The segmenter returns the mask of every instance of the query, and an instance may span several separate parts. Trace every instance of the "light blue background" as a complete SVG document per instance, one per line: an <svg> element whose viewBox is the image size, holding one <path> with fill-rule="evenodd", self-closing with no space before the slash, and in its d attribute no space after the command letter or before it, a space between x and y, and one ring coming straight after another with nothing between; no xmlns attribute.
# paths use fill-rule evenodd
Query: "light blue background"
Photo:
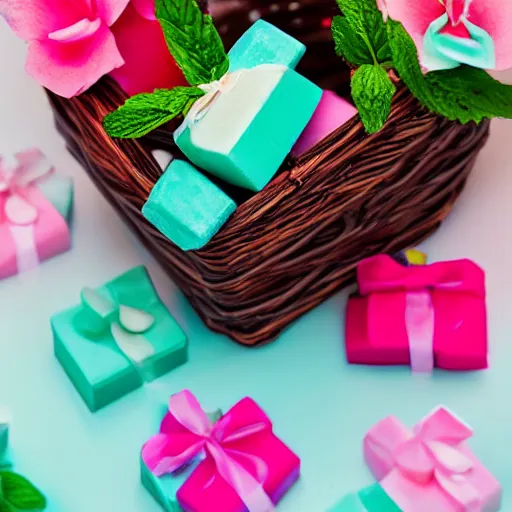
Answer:
<svg viewBox="0 0 512 512"><path fill-rule="evenodd" d="M24 46L0 24L0 48L9 48L0 55L2 78L0 82L0 154L35 144L48 154L61 172L71 174L76 180L77 201L73 251L48 262L35 271L0 283L0 404L6 404L13 412L12 446L17 469L38 484L50 498L49 512L157 512L158 508L139 483L138 455L142 444L154 431L159 403L171 393L187 387L194 391L206 407L229 406L246 394L256 399L274 421L276 432L302 457L302 478L278 507L280 512L322 512L345 494L373 482L362 460L361 440L366 430L385 415L395 414L411 425L440 402L452 408L477 430L471 446L502 483L505 490L504 512L512 510L512 410L510 391L512 384L512 270L510 249L512 210L512 123L495 121L491 141L482 154L468 186L454 212L440 231L423 245L433 261L469 256L487 270L491 369L483 373L461 374L438 372L431 378L413 378L407 368L373 369L346 365L342 339L346 294L339 294L291 326L275 344L251 351L207 330L184 298L122 224L69 154L53 128L51 115L42 92L23 72ZM96 414L90 414L53 356L49 317L53 313L76 303L81 286L96 286L140 262L146 263L163 297L191 338L189 364Z"/></svg>

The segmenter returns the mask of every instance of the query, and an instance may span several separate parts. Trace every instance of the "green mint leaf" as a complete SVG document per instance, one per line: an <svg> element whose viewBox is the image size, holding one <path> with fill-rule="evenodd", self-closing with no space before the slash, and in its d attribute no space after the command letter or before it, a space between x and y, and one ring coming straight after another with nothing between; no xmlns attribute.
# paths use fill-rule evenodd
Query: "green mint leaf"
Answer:
<svg viewBox="0 0 512 512"><path fill-rule="evenodd" d="M189 84L193 86L210 83L220 79L229 69L229 60L220 37L215 27L211 16L203 13L195 0L156 0L156 15L162 27L169 50L179 66Z"/></svg>
<svg viewBox="0 0 512 512"><path fill-rule="evenodd" d="M337 55L345 59L350 64L354 66L359 66L363 64L371 64L374 62L372 54L360 35L354 31L347 18L342 16L334 16L331 28Z"/></svg>
<svg viewBox="0 0 512 512"><path fill-rule="evenodd" d="M198 87L176 87L171 90L160 89L150 93L139 94L128 99L124 105L104 118L103 125L106 131L111 137L124 138L137 138L143 136L182 113L187 112L195 101L206 93Z"/></svg>
<svg viewBox="0 0 512 512"><path fill-rule="evenodd" d="M375 64L390 60L391 56L387 42L387 32L382 13L377 6L376 0L337 0L338 4L340 8L354 32L359 36L367 47L372 57L372 62Z"/></svg>
<svg viewBox="0 0 512 512"><path fill-rule="evenodd" d="M424 107L451 120L456 120L462 123L479 122L486 118L501 117L512 118L512 87L499 83L482 70L465 66L461 66L452 70L433 72L424 75L419 64L417 49L412 39L400 23L389 20L387 25L389 44L392 52L393 62L400 77L412 93Z"/></svg>
<svg viewBox="0 0 512 512"><path fill-rule="evenodd" d="M366 130L370 134L378 131L383 127L389 116L391 109L391 104L393 96L395 92L395 87L385 70L379 65L371 65L365 64L358 68L354 73L351 80L352 96Z"/></svg>
<svg viewBox="0 0 512 512"><path fill-rule="evenodd" d="M0 497L0 512L15 512L12 507L11 507L7 501L3 500Z"/></svg>
<svg viewBox="0 0 512 512"><path fill-rule="evenodd" d="M0 473L0 481L3 495L3 499L17 511L39 511L46 509L46 499L42 493L30 483L27 479L20 475L12 472L4 471Z"/></svg>

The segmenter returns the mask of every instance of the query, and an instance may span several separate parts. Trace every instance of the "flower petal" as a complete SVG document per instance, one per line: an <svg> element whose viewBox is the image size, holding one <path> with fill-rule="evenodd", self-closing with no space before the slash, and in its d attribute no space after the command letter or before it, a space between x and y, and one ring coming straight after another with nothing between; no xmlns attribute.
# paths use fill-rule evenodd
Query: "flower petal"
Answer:
<svg viewBox="0 0 512 512"><path fill-rule="evenodd" d="M91 17L92 13L90 6L87 0L0 0L0 15L4 16L12 29L17 36L27 41L39 39L44 39L51 33L66 27L71 26L82 19L86 19Z"/></svg>
<svg viewBox="0 0 512 512"><path fill-rule="evenodd" d="M55 41L68 42L74 42L91 36L97 32L101 26L102 23L99 17L92 21L85 18L68 27L52 32L48 36L48 38Z"/></svg>
<svg viewBox="0 0 512 512"><path fill-rule="evenodd" d="M103 21L109 27L115 23L121 15L129 3L129 0L101 0L96 2L97 10L97 14Z"/></svg>
<svg viewBox="0 0 512 512"><path fill-rule="evenodd" d="M469 21L489 33L494 42L496 54L496 70L504 70L512 67L512 38L510 33L510 29L512 25L512 2L500 0L473 0L469 6L468 19Z"/></svg>
<svg viewBox="0 0 512 512"><path fill-rule="evenodd" d="M403 0L386 0L386 4L390 19L391 18L402 23L405 29L413 39L421 56L423 51L423 38L431 23L445 13L445 7L437 0L423 0L419 1Z"/></svg>
<svg viewBox="0 0 512 512"><path fill-rule="evenodd" d="M155 0L132 0L132 4L139 15L148 20L152 20L152 21L156 20L155 7Z"/></svg>
<svg viewBox="0 0 512 512"><path fill-rule="evenodd" d="M125 65L113 71L111 75L129 95L152 91L157 88L171 88L178 85L187 85L183 75L169 52L159 23L155 21L149 21L138 15L134 8L130 5L112 28L117 44Z"/></svg>
<svg viewBox="0 0 512 512"><path fill-rule="evenodd" d="M94 35L88 38L74 42L66 43L48 40L44 41L35 41L30 44L26 64L27 72L37 80L40 84L61 96L68 98L76 95L86 90L96 82L104 75L121 66L124 62L117 48L114 36L106 26L102 25Z"/></svg>

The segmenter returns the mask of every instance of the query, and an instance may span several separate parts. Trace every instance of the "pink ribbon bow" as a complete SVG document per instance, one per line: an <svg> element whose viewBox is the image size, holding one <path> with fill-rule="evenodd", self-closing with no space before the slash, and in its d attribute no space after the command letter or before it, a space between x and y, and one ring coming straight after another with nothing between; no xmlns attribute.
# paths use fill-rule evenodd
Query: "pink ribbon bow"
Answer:
<svg viewBox="0 0 512 512"><path fill-rule="evenodd" d="M36 207L30 203L26 196L27 189L48 176L53 172L53 168L44 156L39 150L34 148L16 154L17 164L14 169L8 171L3 160L0 159L0 223L7 221L13 224L22 226L34 224L38 217L38 212Z"/></svg>
<svg viewBox="0 0 512 512"><path fill-rule="evenodd" d="M360 294L365 295L394 292L406 292L405 320L410 350L412 372L429 373L434 369L434 329L435 313L432 301L432 292L437 289L449 292L464 292L473 294L479 297L485 298L485 279L483 271L475 264L469 260L462 260L436 263L431 265L406 267L401 265L392 258L386 255L379 255L362 261L359 265L357 270Z"/></svg>
<svg viewBox="0 0 512 512"><path fill-rule="evenodd" d="M417 426L412 437L405 430L393 417L384 420L368 433L364 442L365 458L376 477L383 478L395 468L406 478L421 485L427 485L435 481L454 502L466 512L482 512L482 500L478 491L465 478L474 468L474 462L459 449L461 444L473 435L473 430L446 409L441 407L436 410Z"/></svg>
<svg viewBox="0 0 512 512"><path fill-rule="evenodd" d="M213 459L218 473L234 490L250 512L273 512L275 508L271 500L264 490L263 485L267 477L268 470L264 461L256 456L233 449L229 444L272 429L268 419L260 419L252 423L229 412L213 425L195 397L190 391L185 390L171 397L169 404L169 413L164 420L161 427L161 433L150 439L143 447L142 458L150 470L157 476L176 471L204 452ZM215 476L205 486L209 486Z"/></svg>

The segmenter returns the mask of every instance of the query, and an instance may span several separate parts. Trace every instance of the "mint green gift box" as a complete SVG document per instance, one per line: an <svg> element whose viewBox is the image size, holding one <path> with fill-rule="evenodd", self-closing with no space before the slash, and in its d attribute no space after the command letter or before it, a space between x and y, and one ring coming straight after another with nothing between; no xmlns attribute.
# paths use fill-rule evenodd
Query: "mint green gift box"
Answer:
<svg viewBox="0 0 512 512"><path fill-rule="evenodd" d="M174 133L175 142L192 163L229 183L255 191L260 191L270 181L281 165L311 118L322 96L322 89L291 69L298 63L303 53L303 46L288 35L265 22L259 21L241 37L229 53L231 65L229 71L218 83L201 86L207 93L193 105L182 124Z"/></svg>
<svg viewBox="0 0 512 512"><path fill-rule="evenodd" d="M0 408L0 470L9 468L11 465L11 463L8 451L9 440L10 418L10 413L6 409Z"/></svg>
<svg viewBox="0 0 512 512"><path fill-rule="evenodd" d="M176 494L179 489L185 482L202 460L201 457L197 457L193 462L188 464L173 474L166 474L158 477L154 475L140 457L140 462L141 482L146 489L158 503L164 512L184 512L176 498ZM222 415L221 409L207 414L213 424L220 419ZM163 419L167 411L163 409L160 419Z"/></svg>
<svg viewBox="0 0 512 512"><path fill-rule="evenodd" d="M380 484L376 483L356 493L350 494L346 496L336 505L328 510L328 512L401 512L401 510L383 489Z"/></svg>
<svg viewBox="0 0 512 512"><path fill-rule="evenodd" d="M53 316L51 322L54 338L54 352L61 365L91 411L96 411L186 362L188 344L187 337L160 299L144 266L140 266L132 269L95 290L85 288L81 295L81 304Z"/></svg>

